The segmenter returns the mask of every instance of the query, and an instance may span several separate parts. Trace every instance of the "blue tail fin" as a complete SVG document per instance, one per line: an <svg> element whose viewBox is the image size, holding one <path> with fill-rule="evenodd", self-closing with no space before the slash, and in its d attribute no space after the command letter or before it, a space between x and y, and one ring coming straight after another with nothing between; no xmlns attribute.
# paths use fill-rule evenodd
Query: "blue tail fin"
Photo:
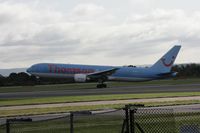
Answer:
<svg viewBox="0 0 200 133"><path fill-rule="evenodd" d="M166 73L170 72L173 65L180 49L182 47L179 45L175 45L174 47L169 50L166 54L153 65L150 69L152 69L152 70L157 72L158 71L160 73Z"/></svg>

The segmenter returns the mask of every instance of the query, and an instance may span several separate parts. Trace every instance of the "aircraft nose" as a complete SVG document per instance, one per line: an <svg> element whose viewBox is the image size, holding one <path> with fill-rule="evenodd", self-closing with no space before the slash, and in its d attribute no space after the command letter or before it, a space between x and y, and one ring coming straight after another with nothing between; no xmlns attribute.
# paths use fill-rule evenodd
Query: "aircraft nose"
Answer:
<svg viewBox="0 0 200 133"><path fill-rule="evenodd" d="M31 67L26 70L29 74L31 72Z"/></svg>

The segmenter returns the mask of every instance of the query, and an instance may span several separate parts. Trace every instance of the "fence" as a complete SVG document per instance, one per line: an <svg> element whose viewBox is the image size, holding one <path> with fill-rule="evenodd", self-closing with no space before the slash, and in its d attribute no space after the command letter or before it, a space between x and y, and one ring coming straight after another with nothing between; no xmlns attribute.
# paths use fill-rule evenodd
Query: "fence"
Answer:
<svg viewBox="0 0 200 133"><path fill-rule="evenodd" d="M185 109L183 108L177 111L171 108L147 108L140 105L126 105L125 108L116 110L108 111L88 111L70 112L69 115L65 115L61 117L45 120L33 120L28 118L22 119L7 119L6 124L0 126L0 133L200 133L200 110L196 109Z"/></svg>

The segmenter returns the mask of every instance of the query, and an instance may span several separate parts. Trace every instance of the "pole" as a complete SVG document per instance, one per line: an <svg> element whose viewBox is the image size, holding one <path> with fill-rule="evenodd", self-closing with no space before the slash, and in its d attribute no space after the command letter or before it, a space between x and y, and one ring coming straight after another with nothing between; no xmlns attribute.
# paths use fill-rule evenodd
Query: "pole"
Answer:
<svg viewBox="0 0 200 133"><path fill-rule="evenodd" d="M126 104L125 108L126 122L126 133L129 133L129 106L127 105Z"/></svg>
<svg viewBox="0 0 200 133"><path fill-rule="evenodd" d="M123 123L121 133L126 133L124 132L126 125L126 120L124 118Z"/></svg>
<svg viewBox="0 0 200 133"><path fill-rule="evenodd" d="M130 110L129 114L130 113L130 115L129 115L130 117L130 133L134 133L134 110Z"/></svg>
<svg viewBox="0 0 200 133"><path fill-rule="evenodd" d="M73 115L74 115L72 111L70 114L70 133L74 133L73 120Z"/></svg>
<svg viewBox="0 0 200 133"><path fill-rule="evenodd" d="M132 117L131 115L132 119L133 131L133 133L135 133L135 116L137 109L133 109L135 110L132 110Z"/></svg>
<svg viewBox="0 0 200 133"><path fill-rule="evenodd" d="M10 133L10 122L7 118L6 123L6 133Z"/></svg>

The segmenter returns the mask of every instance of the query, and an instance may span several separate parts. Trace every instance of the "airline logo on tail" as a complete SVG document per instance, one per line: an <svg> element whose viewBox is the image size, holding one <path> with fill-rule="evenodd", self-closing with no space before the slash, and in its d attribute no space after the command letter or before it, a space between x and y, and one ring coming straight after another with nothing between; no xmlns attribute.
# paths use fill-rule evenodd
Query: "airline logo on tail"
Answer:
<svg viewBox="0 0 200 133"><path fill-rule="evenodd" d="M162 62L164 66L169 67L171 67L173 64L175 60L175 56L172 56L172 59L170 63L166 63L166 59L164 58L161 59Z"/></svg>
<svg viewBox="0 0 200 133"><path fill-rule="evenodd" d="M176 45L172 48L163 56L151 67L152 71L155 71L159 73L166 73L170 72L173 65L180 49L181 47L180 45Z"/></svg>

